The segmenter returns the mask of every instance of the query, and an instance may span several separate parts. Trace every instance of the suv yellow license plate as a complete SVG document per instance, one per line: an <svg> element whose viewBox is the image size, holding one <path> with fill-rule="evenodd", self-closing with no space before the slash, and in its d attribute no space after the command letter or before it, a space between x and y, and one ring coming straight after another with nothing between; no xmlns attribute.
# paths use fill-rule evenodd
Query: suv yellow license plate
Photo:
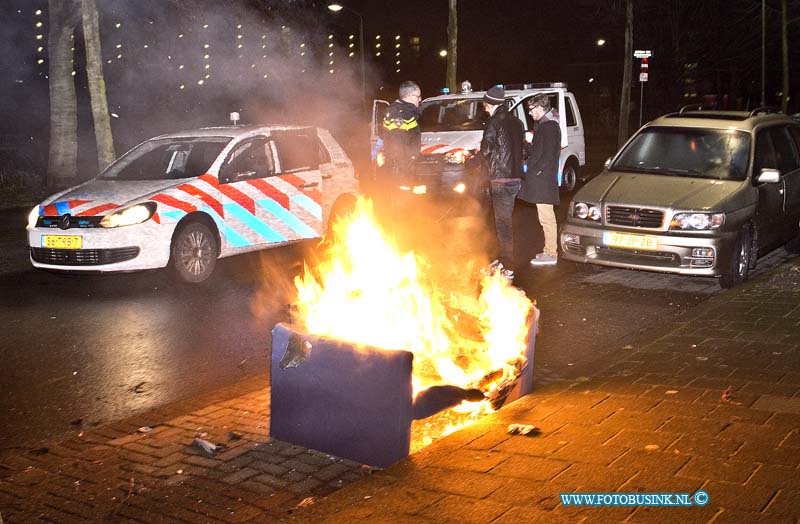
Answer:
<svg viewBox="0 0 800 524"><path fill-rule="evenodd" d="M655 250L659 247L657 237L646 235L641 235L611 232L603 232L603 243L609 246L629 249L650 250Z"/></svg>
<svg viewBox="0 0 800 524"><path fill-rule="evenodd" d="M42 247L46 248L63 249L82 249L82 236L52 235L44 235L42 238Z"/></svg>

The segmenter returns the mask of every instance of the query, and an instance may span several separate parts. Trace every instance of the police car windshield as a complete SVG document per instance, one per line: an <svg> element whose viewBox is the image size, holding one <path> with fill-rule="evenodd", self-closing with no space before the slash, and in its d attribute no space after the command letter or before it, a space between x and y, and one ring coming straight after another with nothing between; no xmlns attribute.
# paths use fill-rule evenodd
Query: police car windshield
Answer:
<svg viewBox="0 0 800 524"><path fill-rule="evenodd" d="M623 151L611 167L611 170L641 172L666 176L682 176L713 179L742 181L746 178L750 144L750 135L744 131L711 129L668 127L649 127L640 132Z"/></svg>
<svg viewBox="0 0 800 524"><path fill-rule="evenodd" d="M205 174L231 138L227 137L203 137L201 138L169 138L148 140L136 147L110 166L99 176L103 179L120 180L164 180L196 177Z"/></svg>
<svg viewBox="0 0 800 524"><path fill-rule="evenodd" d="M483 108L482 99L478 98L462 98L458 99L437 100L425 102L421 106L420 124L422 132L461 131L468 131L483 130L489 115Z"/></svg>

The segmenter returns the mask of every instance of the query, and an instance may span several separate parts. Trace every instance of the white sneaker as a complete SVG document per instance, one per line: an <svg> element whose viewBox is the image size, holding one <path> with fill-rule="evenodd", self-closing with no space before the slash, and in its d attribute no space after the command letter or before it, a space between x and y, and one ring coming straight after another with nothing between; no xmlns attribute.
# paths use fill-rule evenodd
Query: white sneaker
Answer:
<svg viewBox="0 0 800 524"><path fill-rule="evenodd" d="M545 253L539 253L530 262L531 265L534 266L555 265L557 263L558 257L556 256L549 255Z"/></svg>

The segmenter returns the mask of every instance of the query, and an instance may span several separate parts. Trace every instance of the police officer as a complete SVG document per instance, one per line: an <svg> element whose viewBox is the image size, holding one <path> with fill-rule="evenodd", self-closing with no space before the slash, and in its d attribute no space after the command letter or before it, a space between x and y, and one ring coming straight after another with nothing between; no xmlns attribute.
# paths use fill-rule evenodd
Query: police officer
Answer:
<svg viewBox="0 0 800 524"><path fill-rule="evenodd" d="M379 189L384 195L390 206L393 199L393 195L401 181L401 176L413 177L415 170L415 162L420 153L421 139L421 132L419 124L419 105L421 98L421 91L419 85L412 81L404 81L399 88L399 98L392 103L388 108L382 123L381 138L383 142L384 164L378 168L377 174Z"/></svg>

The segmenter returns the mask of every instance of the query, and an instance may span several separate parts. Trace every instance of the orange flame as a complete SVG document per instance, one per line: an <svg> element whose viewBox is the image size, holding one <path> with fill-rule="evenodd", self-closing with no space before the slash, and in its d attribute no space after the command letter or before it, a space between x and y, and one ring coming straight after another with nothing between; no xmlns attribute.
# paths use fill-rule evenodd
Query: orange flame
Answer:
<svg viewBox="0 0 800 524"><path fill-rule="evenodd" d="M483 275L478 297L443 289L432 280L429 264L412 251L403 253L387 237L375 220L371 200L359 198L354 212L333 224L335 241L318 266L295 278L298 311L297 320L311 333L384 349L407 350L414 354L413 386L415 395L433 385L453 385L465 388L478 388L488 393L497 382L516 372L525 354L532 304L522 291L512 286L507 278L498 273ZM463 408L472 413L491 411L488 401L480 403L465 403Z"/></svg>

